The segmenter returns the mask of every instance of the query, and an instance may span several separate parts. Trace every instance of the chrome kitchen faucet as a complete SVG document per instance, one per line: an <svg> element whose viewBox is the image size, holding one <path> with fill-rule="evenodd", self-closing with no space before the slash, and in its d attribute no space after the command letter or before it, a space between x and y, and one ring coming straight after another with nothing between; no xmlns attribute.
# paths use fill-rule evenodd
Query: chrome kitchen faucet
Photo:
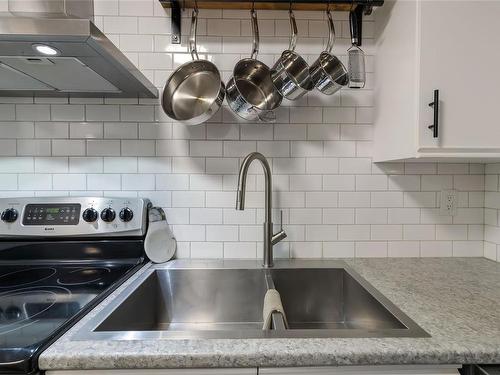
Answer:
<svg viewBox="0 0 500 375"><path fill-rule="evenodd" d="M281 228L279 232L273 234L272 211L272 176L270 167L267 160L263 154L257 152L253 152L246 156L241 165L239 170L238 187L236 203L236 210L244 210L245 195L246 187L246 179L249 167L254 160L259 160L264 170L265 180L265 220L264 224L263 255L263 267L268 268L273 267L273 246L282 240L287 237L285 231Z"/></svg>

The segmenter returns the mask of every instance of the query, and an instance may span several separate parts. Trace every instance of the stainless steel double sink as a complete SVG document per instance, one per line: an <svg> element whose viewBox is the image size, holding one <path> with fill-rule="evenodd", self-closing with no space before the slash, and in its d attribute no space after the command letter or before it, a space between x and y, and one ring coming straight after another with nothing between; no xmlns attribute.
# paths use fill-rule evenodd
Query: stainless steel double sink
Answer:
<svg viewBox="0 0 500 375"><path fill-rule="evenodd" d="M79 331L75 339L111 339L124 340L178 338L270 338L359 337L429 337L427 333L365 280L341 261L278 261L273 269L264 269L255 261L217 261L211 262L178 260L162 265L153 265L129 285ZM264 296L269 287L279 290L290 328L285 329L283 322L275 321L271 330L262 330L263 321L262 312Z"/></svg>

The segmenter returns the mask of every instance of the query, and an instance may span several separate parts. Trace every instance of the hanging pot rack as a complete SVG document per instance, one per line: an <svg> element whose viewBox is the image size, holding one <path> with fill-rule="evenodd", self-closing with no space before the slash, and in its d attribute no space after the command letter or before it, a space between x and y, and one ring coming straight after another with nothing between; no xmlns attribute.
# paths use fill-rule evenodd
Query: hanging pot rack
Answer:
<svg viewBox="0 0 500 375"><path fill-rule="evenodd" d="M181 44L181 9L192 8L196 6L201 9L245 9L249 10L253 8L259 10L287 10L292 6L294 10L317 11L325 11L329 5L330 10L335 11L353 11L357 13L358 26L360 31L360 46L362 37L361 30L362 16L371 14L373 7L383 6L384 0L271 0L240 0L236 1L228 0L159 0L161 4L164 8L171 8L172 44Z"/></svg>

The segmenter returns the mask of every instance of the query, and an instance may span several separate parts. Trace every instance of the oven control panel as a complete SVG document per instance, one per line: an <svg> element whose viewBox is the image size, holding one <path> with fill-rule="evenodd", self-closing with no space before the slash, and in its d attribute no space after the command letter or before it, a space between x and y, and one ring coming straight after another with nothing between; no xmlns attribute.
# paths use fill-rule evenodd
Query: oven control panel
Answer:
<svg viewBox="0 0 500 375"><path fill-rule="evenodd" d="M147 222L147 211L150 205L149 200L137 198L65 197L56 198L52 197L48 198L0 198L0 236L14 237L39 236L45 237L62 236L141 236L145 234Z"/></svg>
<svg viewBox="0 0 500 375"><path fill-rule="evenodd" d="M67 204L28 204L25 206L22 224L25 225L76 225L79 223L81 207L80 203L69 203Z"/></svg>

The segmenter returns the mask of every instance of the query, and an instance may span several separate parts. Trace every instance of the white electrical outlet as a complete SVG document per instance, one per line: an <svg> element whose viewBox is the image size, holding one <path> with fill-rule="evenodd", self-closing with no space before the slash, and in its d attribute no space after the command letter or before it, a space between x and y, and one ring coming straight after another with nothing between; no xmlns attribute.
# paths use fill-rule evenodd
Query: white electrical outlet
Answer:
<svg viewBox="0 0 500 375"><path fill-rule="evenodd" d="M441 192L440 207L440 211L441 215L452 216L456 215L458 200L458 195L456 190L443 190Z"/></svg>

